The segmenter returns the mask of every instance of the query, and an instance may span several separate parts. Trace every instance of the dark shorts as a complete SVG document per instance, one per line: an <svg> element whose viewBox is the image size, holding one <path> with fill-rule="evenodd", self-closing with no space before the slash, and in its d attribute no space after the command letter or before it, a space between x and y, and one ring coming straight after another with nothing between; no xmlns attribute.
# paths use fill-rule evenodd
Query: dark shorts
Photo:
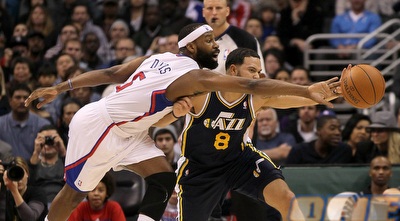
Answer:
<svg viewBox="0 0 400 221"><path fill-rule="evenodd" d="M266 185L277 179L284 179L282 173L263 152L256 150L252 146L247 146L237 160L223 164L218 167L209 168L205 165L199 165L191 164L190 161L185 161L179 169L178 179L179 189L178 197L179 197L180 220L191 221L206 221L217 204L221 203L225 196L229 190L234 190L243 194L259 200L265 202L263 195L263 191Z"/></svg>

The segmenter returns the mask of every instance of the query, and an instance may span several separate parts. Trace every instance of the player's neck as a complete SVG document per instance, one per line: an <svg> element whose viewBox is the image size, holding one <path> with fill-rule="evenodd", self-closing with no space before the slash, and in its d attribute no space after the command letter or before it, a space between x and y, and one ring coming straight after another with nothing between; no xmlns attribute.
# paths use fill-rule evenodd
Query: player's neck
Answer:
<svg viewBox="0 0 400 221"><path fill-rule="evenodd" d="M226 92L220 92L222 96L226 101L232 103L230 102L234 102L241 98L243 95L242 93L238 93Z"/></svg>

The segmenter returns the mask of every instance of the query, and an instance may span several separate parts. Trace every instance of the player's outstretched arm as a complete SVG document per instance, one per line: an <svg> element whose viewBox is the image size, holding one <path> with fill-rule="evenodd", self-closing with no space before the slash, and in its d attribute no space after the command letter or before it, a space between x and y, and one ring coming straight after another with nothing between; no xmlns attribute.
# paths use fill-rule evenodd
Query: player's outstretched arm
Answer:
<svg viewBox="0 0 400 221"><path fill-rule="evenodd" d="M316 83L309 86L303 86L273 79L248 79L240 77L234 77L220 74L207 70L197 70L199 69L191 71L174 81L167 89L167 99L174 100L182 96L193 96L204 93L214 91L221 91L234 92L248 94L252 94L264 96L274 96L289 95L302 97L310 99L317 103L326 105L333 108L333 104L326 99L330 97L335 93L333 92L340 84L337 77L330 79L331 80Z"/></svg>
<svg viewBox="0 0 400 221"><path fill-rule="evenodd" d="M57 85L50 87L36 89L25 101L25 106L27 106L34 100L38 98L43 98L43 101L38 103L37 108L40 108L44 105L54 100L60 93L73 89L84 87L91 87L100 85L105 84L118 83L122 83L127 80L132 73L134 73L139 66L147 57L139 57L128 63L123 64L104 69L90 71L72 78L68 81L61 82Z"/></svg>

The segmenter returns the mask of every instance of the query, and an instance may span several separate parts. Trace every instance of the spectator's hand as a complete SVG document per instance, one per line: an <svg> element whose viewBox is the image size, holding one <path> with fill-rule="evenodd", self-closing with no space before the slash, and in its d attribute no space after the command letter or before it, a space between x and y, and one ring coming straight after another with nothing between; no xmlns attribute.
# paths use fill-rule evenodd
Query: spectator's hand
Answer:
<svg viewBox="0 0 400 221"><path fill-rule="evenodd" d="M1 162L2 162L0 159L0 175L2 175L4 173L5 169Z"/></svg>
<svg viewBox="0 0 400 221"><path fill-rule="evenodd" d="M34 141L34 152L36 152L37 154L41 154L40 153L45 141L44 136L40 133L38 133L37 136Z"/></svg>
<svg viewBox="0 0 400 221"><path fill-rule="evenodd" d="M14 193L18 192L18 182L10 180L7 175L7 171L4 171L3 178L5 186L10 190L10 192Z"/></svg>
<svg viewBox="0 0 400 221"><path fill-rule="evenodd" d="M55 146L57 150L57 151L59 154L59 156L64 157L66 153L66 148L64 143L60 136L57 134L54 138Z"/></svg>
<svg viewBox="0 0 400 221"><path fill-rule="evenodd" d="M25 100L25 104L26 108L33 100L40 98L44 98L42 102L41 100L37 105L38 110L46 104L49 103L55 99L57 97L58 93L55 86L52 87L40 88L33 91L29 97Z"/></svg>
<svg viewBox="0 0 400 221"><path fill-rule="evenodd" d="M180 117L185 115L190 111L193 106L189 97L183 97L176 101L173 106L173 115L177 117Z"/></svg>
<svg viewBox="0 0 400 221"><path fill-rule="evenodd" d="M300 50L304 52L307 46L305 41L302 39L294 38L296 39L292 39L290 42L291 45L295 46L300 49Z"/></svg>
<svg viewBox="0 0 400 221"><path fill-rule="evenodd" d="M293 147L287 144L288 143L284 143L278 146L278 147L280 151L281 159L286 159L289 153L292 148Z"/></svg>

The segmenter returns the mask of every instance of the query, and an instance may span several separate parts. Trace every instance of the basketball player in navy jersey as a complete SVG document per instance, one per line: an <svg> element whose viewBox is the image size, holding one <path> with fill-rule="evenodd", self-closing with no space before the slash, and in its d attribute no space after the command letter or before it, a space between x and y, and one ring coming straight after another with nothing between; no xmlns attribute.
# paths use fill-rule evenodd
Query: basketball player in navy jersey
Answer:
<svg viewBox="0 0 400 221"><path fill-rule="evenodd" d="M175 109L180 110L179 106L173 109L173 103L182 97L197 95L212 91L228 91L240 93L252 93L267 96L272 96L280 94L291 95L296 95L315 100L315 102L333 106L328 100L337 96L334 92L340 83L334 78L328 81L316 83L308 87L267 79L262 80L239 78L218 74L209 70L199 69L205 67L211 69L216 67L219 50L214 38L212 28L207 25L199 24L191 24L182 29L179 35L179 42L180 54L165 53L136 59L128 63L101 70L94 70L78 76L52 87L36 89L25 102L27 107L32 100L39 98L44 99L38 104L38 108L55 99L57 95L68 90L83 87L92 87L102 84L123 83L115 88L114 92L97 102L91 103L80 109L75 115L70 125L69 141L67 149L65 171L66 184L53 201L47 219L51 221L60 220L66 220L71 212L98 183L105 173L110 169L128 169L142 176L146 181L148 187L140 208L140 214L138 220L159 220L164 210L176 182L175 174L162 152L154 144L148 134L148 129L162 118L171 119L181 115Z"/></svg>
<svg viewBox="0 0 400 221"><path fill-rule="evenodd" d="M231 189L239 192L266 203L277 209L281 213L283 220L287 220L289 212L294 195L285 182L282 173L264 153L255 149L247 140L245 134L247 128L255 117L255 112L264 105L276 108L289 108L317 104L313 100L297 96L274 96L254 95L232 92L213 92L191 98L193 108L186 118L186 123L182 135L182 151L183 157L179 160L178 177L179 221L206 221L211 214L212 210L227 193ZM258 79L261 72L261 63L260 58L254 50L243 48L237 48L228 55L225 66L228 75L249 79ZM305 220L295 199L292 206L293 217L297 220Z"/></svg>

